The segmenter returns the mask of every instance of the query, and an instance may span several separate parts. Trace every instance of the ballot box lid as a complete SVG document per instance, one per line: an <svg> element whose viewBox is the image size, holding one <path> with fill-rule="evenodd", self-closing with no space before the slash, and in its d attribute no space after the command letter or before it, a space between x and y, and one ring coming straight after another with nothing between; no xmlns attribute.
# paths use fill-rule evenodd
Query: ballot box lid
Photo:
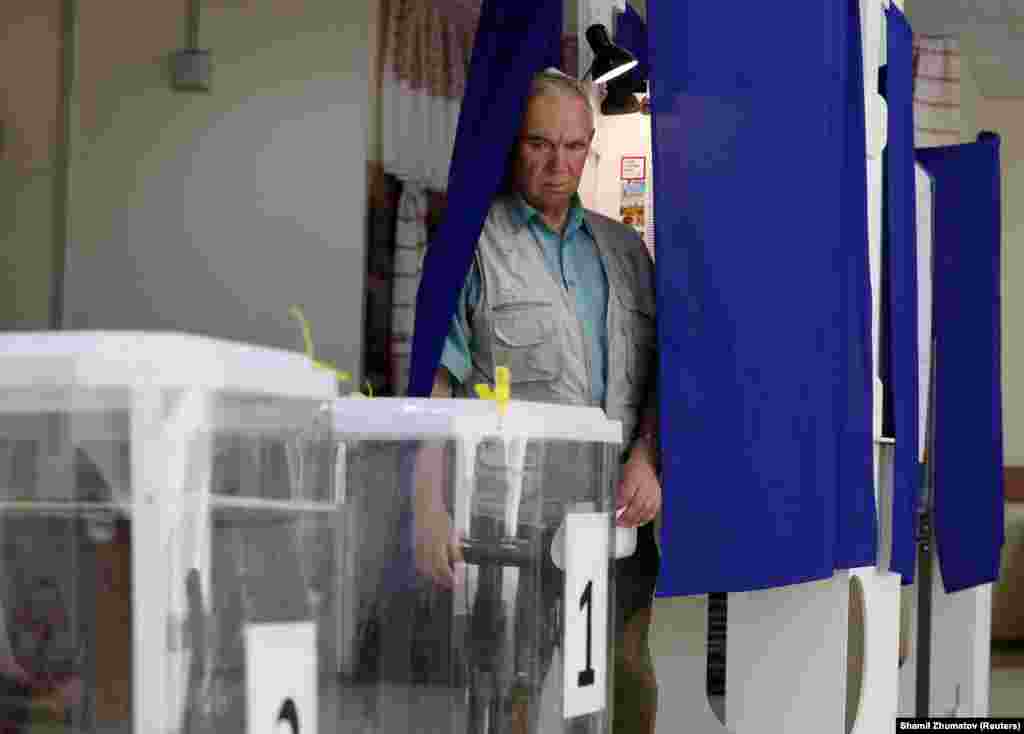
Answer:
<svg viewBox="0 0 1024 734"><path fill-rule="evenodd" d="M303 354L231 341L173 332L83 331L79 332L17 332L0 334L0 389L91 388L125 387L131 389L190 387L212 391L223 390L330 401L337 395L336 378L331 372L318 368Z"/></svg>
<svg viewBox="0 0 1024 734"><path fill-rule="evenodd" d="M369 440L421 440L453 438L457 436L504 436L543 440L556 440L618 444L622 442L621 422L608 419L600 408L510 400L502 415L494 401L461 398L443 399L413 398L377 398L371 399L343 398L335 401L333 409L334 431L337 436Z"/></svg>

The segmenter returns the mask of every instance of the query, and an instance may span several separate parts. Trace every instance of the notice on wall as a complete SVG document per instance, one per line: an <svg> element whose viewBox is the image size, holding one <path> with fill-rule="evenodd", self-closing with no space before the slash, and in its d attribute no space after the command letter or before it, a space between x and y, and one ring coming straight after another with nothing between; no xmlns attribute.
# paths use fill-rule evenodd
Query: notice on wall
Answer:
<svg viewBox="0 0 1024 734"><path fill-rule="evenodd" d="M635 181L641 181L646 179L646 158L643 156L624 156L621 158L620 171L620 177L622 180Z"/></svg>

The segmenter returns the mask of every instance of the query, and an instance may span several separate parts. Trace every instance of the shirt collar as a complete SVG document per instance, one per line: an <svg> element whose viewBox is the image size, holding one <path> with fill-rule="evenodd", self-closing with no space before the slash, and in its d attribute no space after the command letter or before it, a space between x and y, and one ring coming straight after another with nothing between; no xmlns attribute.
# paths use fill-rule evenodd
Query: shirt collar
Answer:
<svg viewBox="0 0 1024 734"><path fill-rule="evenodd" d="M547 233L554 234L543 221L538 210L529 204L518 192L512 198L512 207L517 223L521 225L528 225L535 222L539 226ZM581 199L578 193L574 193L571 198L567 218L567 224L565 230L565 239L570 239L581 228L590 233L589 226L586 221Z"/></svg>

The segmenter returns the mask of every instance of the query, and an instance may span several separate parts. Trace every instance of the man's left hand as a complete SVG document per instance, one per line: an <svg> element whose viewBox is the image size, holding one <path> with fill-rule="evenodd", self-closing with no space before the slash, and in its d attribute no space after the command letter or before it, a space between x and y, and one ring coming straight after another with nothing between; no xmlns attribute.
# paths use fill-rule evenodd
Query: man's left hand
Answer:
<svg viewBox="0 0 1024 734"><path fill-rule="evenodd" d="M653 458L645 446L637 445L633 450L623 470L623 476L617 488L616 507L623 510L616 524L622 527L635 527L646 524L654 519L661 507L662 497L661 485L656 472Z"/></svg>

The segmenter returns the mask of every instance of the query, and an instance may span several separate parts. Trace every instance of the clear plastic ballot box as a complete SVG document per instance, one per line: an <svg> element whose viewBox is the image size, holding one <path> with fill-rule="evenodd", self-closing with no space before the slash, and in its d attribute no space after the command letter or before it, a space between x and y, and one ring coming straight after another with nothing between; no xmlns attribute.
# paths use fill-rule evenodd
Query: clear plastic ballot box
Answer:
<svg viewBox="0 0 1024 734"><path fill-rule="evenodd" d="M298 354L175 334L107 333L0 334L0 732L178 734L607 731L612 605L613 491L618 472L620 428L597 410L511 403L503 417L491 401L335 400L335 378ZM424 562L444 532L462 557L447 579ZM431 471L430 458L442 457L443 472Z"/></svg>
<svg viewBox="0 0 1024 734"><path fill-rule="evenodd" d="M350 731L401 734L419 732L489 734L541 732L608 732L614 623L613 562L616 554L615 489L620 470L621 426L598 409L510 401L502 413L495 401L458 399L343 399L335 402L333 432L337 445L335 488L345 508L347 553L342 562L343 587L353 590L343 603L339 669L349 683Z"/></svg>
<svg viewBox="0 0 1024 734"><path fill-rule="evenodd" d="M340 589L338 520L329 409L337 393L335 378L301 355L184 335L129 333L0 333L0 732L123 732L128 734L344 731L333 723L342 694L336 669Z"/></svg>

